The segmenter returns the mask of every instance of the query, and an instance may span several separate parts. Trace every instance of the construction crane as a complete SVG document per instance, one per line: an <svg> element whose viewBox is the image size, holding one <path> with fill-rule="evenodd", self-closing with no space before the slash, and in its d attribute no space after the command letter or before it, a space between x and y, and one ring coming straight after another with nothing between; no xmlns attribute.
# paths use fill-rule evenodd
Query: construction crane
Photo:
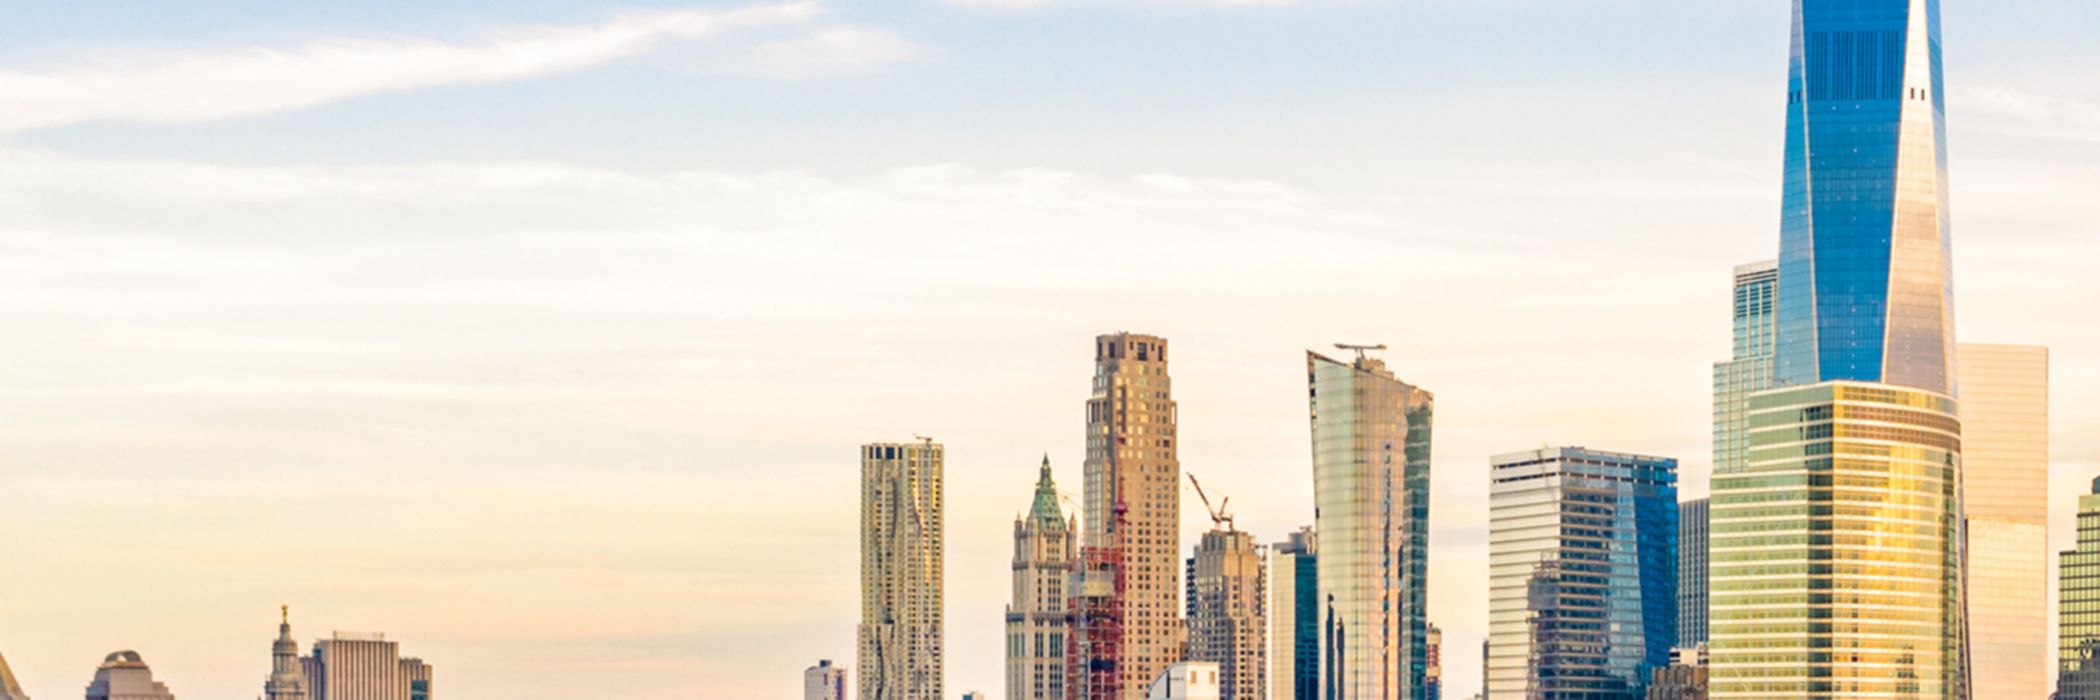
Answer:
<svg viewBox="0 0 2100 700"><path fill-rule="evenodd" d="M1188 477L1197 492L1214 524L1214 529L1235 530L1233 518L1226 510L1226 506L1229 505L1229 496L1225 497L1216 508L1212 508L1211 503L1196 477L1191 472Z"/></svg>
<svg viewBox="0 0 2100 700"><path fill-rule="evenodd" d="M1355 344L1337 343L1333 346L1338 349L1356 352L1358 361L1365 360L1367 351L1383 351L1388 349L1386 344L1367 345Z"/></svg>

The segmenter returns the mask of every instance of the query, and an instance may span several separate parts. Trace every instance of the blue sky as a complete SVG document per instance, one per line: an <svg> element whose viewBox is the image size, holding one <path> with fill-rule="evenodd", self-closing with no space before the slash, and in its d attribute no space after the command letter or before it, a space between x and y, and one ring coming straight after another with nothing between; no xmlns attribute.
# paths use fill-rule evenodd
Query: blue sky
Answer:
<svg viewBox="0 0 2100 700"><path fill-rule="evenodd" d="M1681 457L1689 493L1705 489L1709 363L1725 354L1728 269L1776 250L1786 3L1598 1L942 3L39 3L11 9L0 36L0 395L0 522L14 575L0 583L0 646L35 697L71 693L109 650L138 647L182 697L246 697L264 675L276 604L291 603L303 639L338 629L382 629L436 665L451 698L792 697L802 666L852 656L855 445L930 433L950 445L950 689L997 691L1009 521L1026 505L1043 452L1076 490L1091 336L1126 328L1172 339L1186 468L1231 496L1242 527L1276 540L1311 518L1300 352L1338 341L1390 343L1396 372L1439 393L1432 601L1457 695L1477 687L1487 455L1553 442ZM2085 34L2100 18L2091 2L1947 3L1959 327L1965 340L2048 344L2056 353L2056 547L2075 491L2100 468L2100 444L2077 429L2100 418L2100 333L2089 326L2100 172L2100 53Z"/></svg>

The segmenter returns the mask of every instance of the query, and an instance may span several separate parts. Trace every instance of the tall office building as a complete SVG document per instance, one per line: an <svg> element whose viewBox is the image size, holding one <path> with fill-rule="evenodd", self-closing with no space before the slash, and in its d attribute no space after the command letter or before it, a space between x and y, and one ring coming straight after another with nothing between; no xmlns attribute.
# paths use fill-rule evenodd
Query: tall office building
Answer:
<svg viewBox="0 0 2100 700"><path fill-rule="evenodd" d="M164 683L156 681L150 668L137 652L127 650L109 654L97 670L85 693L86 700L175 700L175 696Z"/></svg>
<svg viewBox="0 0 2100 700"><path fill-rule="evenodd" d="M1966 626L1969 642L1969 682L1972 700L2016 700L2046 697L2050 670L2047 607L2048 546L2047 535L2049 436L2049 354L2046 347L1964 344L1958 346L1962 449L1961 462L1966 542Z"/></svg>
<svg viewBox="0 0 2100 700"><path fill-rule="evenodd" d="M20 687L14 674L5 659L4 655L0 655L0 700L29 700L28 694Z"/></svg>
<svg viewBox="0 0 2100 700"><path fill-rule="evenodd" d="M1269 700L1321 700L1319 667L1321 608L1317 575L1317 539L1311 527L1306 527L1271 547L1269 585L1271 594L1267 610L1270 620L1269 660Z"/></svg>
<svg viewBox="0 0 2100 700"><path fill-rule="evenodd" d="M2077 519L2077 543L2074 549L2061 553L2059 629L2059 674L2057 682L2057 700L2100 700L2100 477L2093 480L2092 494L2079 497Z"/></svg>
<svg viewBox="0 0 2100 700"><path fill-rule="evenodd" d="M805 669L803 677L804 683L803 700L848 700L846 671L841 667L834 666L830 659L819 660L817 665Z"/></svg>
<svg viewBox="0 0 2100 700"><path fill-rule="evenodd" d="M278 636L272 646L272 670L264 685L264 700L315 700L309 690L309 684L300 657L297 643L293 637L289 623L288 606L281 610L281 621Z"/></svg>
<svg viewBox="0 0 2100 700"><path fill-rule="evenodd" d="M863 700L943 700L944 596L944 491L942 446L924 439L915 443L877 443L862 446L861 560L862 618L858 630L858 699Z"/></svg>
<svg viewBox="0 0 2100 700"><path fill-rule="evenodd" d="M1318 585L1322 603L1321 658L1324 698L1330 700L1421 700L1427 664L1427 563L1433 394L1397 379L1382 362L1360 353L1351 363L1307 352L1317 532L1319 537Z"/></svg>
<svg viewBox="0 0 2100 700"><path fill-rule="evenodd" d="M1427 640L1427 668L1425 676L1424 700L1440 700L1443 685L1441 661L1442 655L1442 631L1433 624L1428 627Z"/></svg>
<svg viewBox="0 0 2100 700"><path fill-rule="evenodd" d="M1103 691L1126 700L1142 700L1147 684L1169 665L1180 660L1186 630L1182 619L1181 555L1179 545L1179 465L1177 456L1177 414L1168 372L1168 344L1163 338L1121 332L1096 338L1095 369L1087 412L1087 451L1084 490L1086 544L1118 562L1112 567L1099 563L1097 578L1119 578L1120 582L1104 582L1115 608L1114 643L1092 643L1108 631L1098 614L1087 628L1089 653L1111 653L1115 658L1092 658L1086 662L1114 679L1088 679L1080 697L1097 699Z"/></svg>
<svg viewBox="0 0 2100 700"><path fill-rule="evenodd" d="M1678 615L1677 644L1683 647L1707 642L1707 628L1709 573L1708 537L1709 523L1709 498L1681 502L1678 541Z"/></svg>
<svg viewBox="0 0 2100 700"><path fill-rule="evenodd" d="M1007 636L1005 697L1011 700L1065 700L1066 640L1070 630L1071 611L1064 591L1070 585L1074 559L1077 554L1076 527L1063 514L1049 461L1045 455L1029 512L1015 520L1011 600L1005 615Z"/></svg>
<svg viewBox="0 0 2100 700"><path fill-rule="evenodd" d="M1266 567L1264 548L1256 544L1250 534L1232 528L1228 518L1221 525L1204 534L1187 564L1188 661L1216 663L1220 674L1220 696L1226 700L1262 700L1266 691Z"/></svg>
<svg viewBox="0 0 2100 700"><path fill-rule="evenodd" d="M378 633L352 633L340 631L313 644L311 655L300 660L313 700L427 700L432 697L430 667L418 658L400 656L399 644Z"/></svg>
<svg viewBox="0 0 2100 700"><path fill-rule="evenodd" d="M1940 25L1937 0L1796 0L1789 82L1773 387L1749 398L1747 457L1737 468L1716 475L1711 510L1710 631L1713 698L1963 697L1960 550L1961 442L1955 371Z"/></svg>
<svg viewBox="0 0 2100 700"><path fill-rule="evenodd" d="M1490 507L1490 601L1488 665L1490 700L1530 700L1534 698L1580 698L1600 700L1636 700L1642 697L1654 669L1667 667L1676 632L1678 600L1676 586L1678 511L1675 459L1560 446L1492 457Z"/></svg>

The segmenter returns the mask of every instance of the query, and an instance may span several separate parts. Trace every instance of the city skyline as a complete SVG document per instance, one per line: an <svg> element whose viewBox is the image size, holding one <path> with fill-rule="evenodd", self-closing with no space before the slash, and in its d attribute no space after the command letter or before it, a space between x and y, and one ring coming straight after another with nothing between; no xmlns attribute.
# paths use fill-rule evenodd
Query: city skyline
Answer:
<svg viewBox="0 0 2100 700"><path fill-rule="evenodd" d="M1046 450L1066 488L1080 484L1087 339L1124 328L1173 339L1182 464L1234 498L1240 527L1269 544L1312 522L1299 352L1338 340L1389 343L1396 372L1439 393L1428 615L1444 629L1447 696L1477 688L1486 553L1484 459L1516 445L1586 443L1680 458L1688 498L1706 493L1708 362L1728 356L1728 266L1771 256L1778 225L1784 8L1753 3L1495 3L925 2L774 11L702 31L679 19L749 7L740 3L514 4L425 4L31 7L12 13L0 66L0 230L11 345L0 462L2 557L25 574L0 582L0 649L31 697L74 697L96 658L135 647L181 697L253 697L268 669L252 624L288 600L309 620L351 620L397 633L442 665L454 700L590 695L789 697L793 675L819 657L851 664L855 590L854 480L841 456L869 438L935 434L950 448L949 688L998 690L1012 520ZM2084 35L2100 8L1965 2L1946 7L1962 339L2050 346L2055 355L2050 552L2068 549L2069 513L2100 464L2100 441L2075 428L2100 420L2100 339L2077 323L2097 291L2077 265L2093 255L2097 53ZM462 69L494 55L543 56L596 38L611 49L498 75ZM256 48L281 51L297 79L257 74ZM1179 541L1192 544L1210 523L1183 503Z"/></svg>

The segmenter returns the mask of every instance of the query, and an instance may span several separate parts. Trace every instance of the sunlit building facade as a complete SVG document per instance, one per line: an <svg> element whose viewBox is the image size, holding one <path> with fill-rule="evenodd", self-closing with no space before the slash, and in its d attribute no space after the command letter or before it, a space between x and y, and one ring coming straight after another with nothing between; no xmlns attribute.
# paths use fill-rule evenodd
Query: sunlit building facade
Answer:
<svg viewBox="0 0 2100 700"><path fill-rule="evenodd" d="M1351 363L1307 353L1315 487L1319 593L1322 599L1321 663L1324 700L1422 700L1427 662L1427 561L1433 394L1397 379L1380 360L1360 356Z"/></svg>
<svg viewBox="0 0 2100 700"><path fill-rule="evenodd" d="M803 700L849 700L845 668L834 666L830 659L819 660L817 665L805 669Z"/></svg>
<svg viewBox="0 0 2100 700"><path fill-rule="evenodd" d="M1319 655L1322 605L1318 587L1317 538L1312 528L1306 527L1271 547L1269 582L1270 598L1267 610L1270 618L1269 665L1270 700L1321 700Z"/></svg>
<svg viewBox="0 0 2100 700"><path fill-rule="evenodd" d="M175 696L164 683L155 680L152 670L137 652L127 650L109 654L97 670L85 693L86 700L175 700Z"/></svg>
<svg viewBox="0 0 2100 700"><path fill-rule="evenodd" d="M1063 515L1048 456L1044 458L1028 513L1015 520L1011 600L1006 612L1006 698L1013 700L1065 700L1066 659L1071 613L1066 594L1077 553L1076 526Z"/></svg>
<svg viewBox="0 0 2100 700"><path fill-rule="evenodd" d="M1747 451L1747 431L1744 423L1749 395L1772 387L1776 349L1776 302L1779 276L1777 259L1737 266L1733 273L1732 300L1732 351L1730 359L1714 364L1713 415L1713 468L1716 473L1740 469Z"/></svg>
<svg viewBox="0 0 2100 700"><path fill-rule="evenodd" d="M1088 663L1106 663L1115 669L1117 692L1124 700L1142 700L1147 684L1180 657L1185 644L1179 536L1180 473L1176 430L1177 412L1168 371L1168 342L1156 336L1119 333L1096 338L1095 369L1087 413L1087 448L1084 479L1085 544L1112 550L1121 568L1121 591L1116 591L1120 640L1091 648L1112 649L1116 659L1088 659Z"/></svg>
<svg viewBox="0 0 2100 700"><path fill-rule="evenodd" d="M1970 694L1973 700L2017 700L2047 696L2051 671L2047 595L2048 576L2049 352L2044 347L1964 344L1958 350L1962 443L1961 460L1966 543L1966 620Z"/></svg>
<svg viewBox="0 0 2100 700"><path fill-rule="evenodd" d="M858 630L858 698L862 700L944 700L944 448L928 439L912 443L877 443L862 446L861 553L861 620Z"/></svg>
<svg viewBox="0 0 2100 700"><path fill-rule="evenodd" d="M1707 626L1709 595L1709 499L1696 499L1681 503L1678 542L1678 625L1676 639L1679 646L1699 644L1707 641Z"/></svg>
<svg viewBox="0 0 2100 700"><path fill-rule="evenodd" d="M1580 698L1595 700L1640 700L1655 669L1667 666L1676 634L1678 601L1676 583L1678 521L1677 464L1675 459L1561 446L1502 455L1491 459L1488 699L1493 700Z"/></svg>
<svg viewBox="0 0 2100 700"><path fill-rule="evenodd" d="M2057 700L2100 700L2100 477L2093 481L2091 494L2079 496L2077 519L2077 543L2075 548L2061 553Z"/></svg>
<svg viewBox="0 0 2100 700"><path fill-rule="evenodd" d="M1220 694L1226 700L1259 700L1265 696L1267 675L1266 552L1248 533L1231 528L1227 524L1204 533L1187 565L1188 661L1215 663L1218 669Z"/></svg>

